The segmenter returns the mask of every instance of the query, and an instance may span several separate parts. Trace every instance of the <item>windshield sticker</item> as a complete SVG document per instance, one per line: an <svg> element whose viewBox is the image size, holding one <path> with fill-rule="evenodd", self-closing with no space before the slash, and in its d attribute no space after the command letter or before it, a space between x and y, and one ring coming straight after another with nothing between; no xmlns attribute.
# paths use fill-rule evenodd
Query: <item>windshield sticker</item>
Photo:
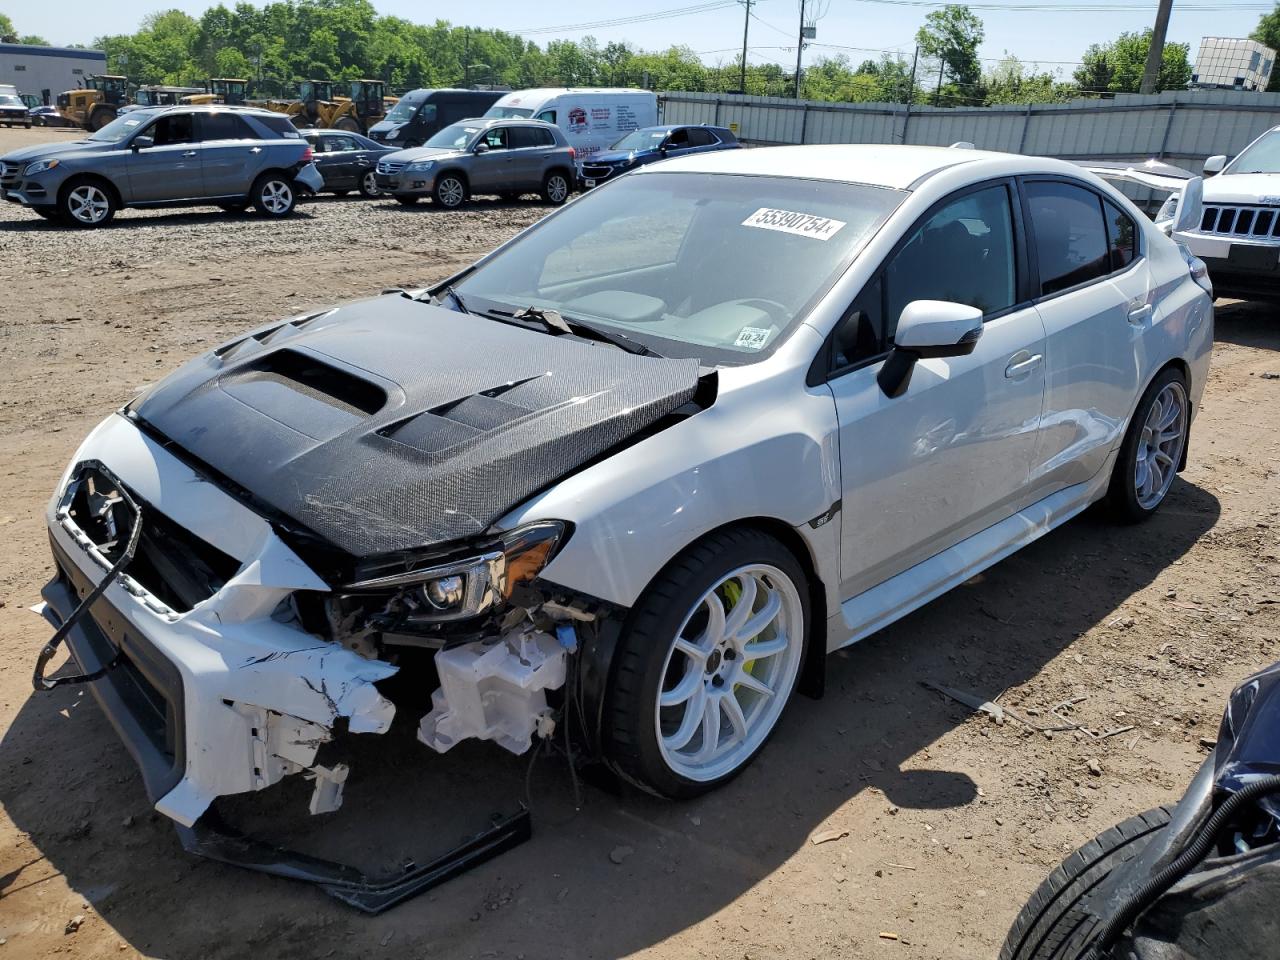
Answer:
<svg viewBox="0 0 1280 960"><path fill-rule="evenodd" d="M847 222L820 216L772 208L760 208L743 221L741 225L746 226L779 231L826 241L846 225Z"/></svg>
<svg viewBox="0 0 1280 960"><path fill-rule="evenodd" d="M764 347L772 332L770 328L745 327L740 330L734 343L735 347L744 348L752 350L759 350Z"/></svg>

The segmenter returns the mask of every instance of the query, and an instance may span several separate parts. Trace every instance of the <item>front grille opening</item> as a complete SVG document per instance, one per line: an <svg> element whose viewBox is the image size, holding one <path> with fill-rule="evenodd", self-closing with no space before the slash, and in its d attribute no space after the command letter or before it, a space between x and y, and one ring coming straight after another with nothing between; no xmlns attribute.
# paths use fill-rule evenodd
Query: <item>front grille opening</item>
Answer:
<svg viewBox="0 0 1280 960"><path fill-rule="evenodd" d="M155 509L146 505L129 491L142 508L143 524L134 558L126 569L126 574L172 610L183 613L217 593L239 570L240 562L178 525ZM92 467L82 476L69 505L70 517L110 562L115 563L125 550L135 517L134 511L120 495L118 482Z"/></svg>
<svg viewBox="0 0 1280 960"><path fill-rule="evenodd" d="M1235 230L1237 233L1246 234L1250 233L1253 227L1254 215L1253 211L1249 210L1241 210L1238 215Z"/></svg>

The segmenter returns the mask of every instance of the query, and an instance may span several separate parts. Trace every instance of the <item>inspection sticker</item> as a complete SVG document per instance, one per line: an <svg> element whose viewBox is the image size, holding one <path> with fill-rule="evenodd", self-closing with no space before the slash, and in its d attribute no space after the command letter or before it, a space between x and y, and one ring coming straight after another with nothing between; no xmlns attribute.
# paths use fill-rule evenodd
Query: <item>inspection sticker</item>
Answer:
<svg viewBox="0 0 1280 960"><path fill-rule="evenodd" d="M771 208L760 208L743 221L741 225L790 233L826 241L846 225L845 221L810 214Z"/></svg>
<svg viewBox="0 0 1280 960"><path fill-rule="evenodd" d="M743 327L740 331L733 346L756 350L762 349L773 332L770 328Z"/></svg>

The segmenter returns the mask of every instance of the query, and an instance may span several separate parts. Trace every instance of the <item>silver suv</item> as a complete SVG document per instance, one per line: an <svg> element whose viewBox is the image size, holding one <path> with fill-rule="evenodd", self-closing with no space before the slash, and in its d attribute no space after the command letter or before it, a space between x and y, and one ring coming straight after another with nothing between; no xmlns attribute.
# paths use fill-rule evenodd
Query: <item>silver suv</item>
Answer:
<svg viewBox="0 0 1280 960"><path fill-rule="evenodd" d="M556 125L540 121L487 118L460 121L437 132L421 147L395 152L380 159L376 169L378 188L403 204L412 204L429 195L442 207L453 209L461 205L473 194L495 194L509 200L536 190L548 204L559 205L567 200L573 188L575 154Z"/></svg>
<svg viewBox="0 0 1280 960"><path fill-rule="evenodd" d="M293 211L299 193L314 193L323 186L323 178L312 160L312 149L286 116L266 110L210 105L139 109L123 115L81 141L31 146L0 156L0 193L5 200L25 205L43 217L85 227L103 226L123 207L215 205L237 212L252 204L263 216L284 217Z"/></svg>

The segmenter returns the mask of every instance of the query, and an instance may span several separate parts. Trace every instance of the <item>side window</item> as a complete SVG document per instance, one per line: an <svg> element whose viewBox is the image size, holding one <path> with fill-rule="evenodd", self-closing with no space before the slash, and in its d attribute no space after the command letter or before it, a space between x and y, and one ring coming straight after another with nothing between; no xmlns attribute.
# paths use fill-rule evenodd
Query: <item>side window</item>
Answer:
<svg viewBox="0 0 1280 960"><path fill-rule="evenodd" d="M544 129L539 129L534 131L539 146L550 147L556 146L556 141L552 131Z"/></svg>
<svg viewBox="0 0 1280 960"><path fill-rule="evenodd" d="M557 122L557 115L555 109L544 111L538 114L535 119L554 124Z"/></svg>
<svg viewBox="0 0 1280 960"><path fill-rule="evenodd" d="M282 115L273 117L265 116L255 116L255 120L280 137L288 139L301 139L302 135L297 128L288 117Z"/></svg>
<svg viewBox="0 0 1280 960"><path fill-rule="evenodd" d="M1039 267L1041 295L1048 295L1103 276L1110 272L1107 233L1103 220L1101 198L1087 189L1060 182L1031 181L1026 184L1026 193Z"/></svg>
<svg viewBox="0 0 1280 960"><path fill-rule="evenodd" d="M258 139L241 118L229 113L210 113L201 115L199 119L201 140L206 142L211 141L247 139Z"/></svg>
<svg viewBox="0 0 1280 960"><path fill-rule="evenodd" d="M543 142L541 135L546 132L530 127L514 127L508 129L509 148L514 149L541 146Z"/></svg>
<svg viewBox="0 0 1280 960"><path fill-rule="evenodd" d="M1138 252L1138 229L1133 219L1110 201L1104 200L1104 207L1107 225L1110 255L1110 268L1112 272L1123 270L1136 259Z"/></svg>
<svg viewBox="0 0 1280 960"><path fill-rule="evenodd" d="M195 141L193 118L192 114L171 114L159 118L151 128L150 132L156 146L191 143Z"/></svg>
<svg viewBox="0 0 1280 960"><path fill-rule="evenodd" d="M507 140L507 129L499 127L490 129L483 134L480 142L487 144L490 150L497 150L506 149L508 145Z"/></svg>
<svg viewBox="0 0 1280 960"><path fill-rule="evenodd" d="M325 152L334 152L351 151L356 149L356 145L352 138L343 136L329 136L324 138L326 146Z"/></svg>
<svg viewBox="0 0 1280 960"><path fill-rule="evenodd" d="M668 146L674 148L684 148L691 145L690 138L690 131L686 129L678 129L673 131L668 135L667 142Z"/></svg>
<svg viewBox="0 0 1280 960"><path fill-rule="evenodd" d="M438 109L435 103L427 103L420 108L416 116L417 121L425 125L431 125L436 122Z"/></svg>
<svg viewBox="0 0 1280 960"><path fill-rule="evenodd" d="M884 323L883 298L883 282L881 276L876 276L862 290L837 327L832 348L831 367L835 370L875 357L886 349L888 338Z"/></svg>
<svg viewBox="0 0 1280 960"><path fill-rule="evenodd" d="M689 146L694 147L708 146L717 142L716 138L707 130L699 128L694 128L687 131Z"/></svg>

